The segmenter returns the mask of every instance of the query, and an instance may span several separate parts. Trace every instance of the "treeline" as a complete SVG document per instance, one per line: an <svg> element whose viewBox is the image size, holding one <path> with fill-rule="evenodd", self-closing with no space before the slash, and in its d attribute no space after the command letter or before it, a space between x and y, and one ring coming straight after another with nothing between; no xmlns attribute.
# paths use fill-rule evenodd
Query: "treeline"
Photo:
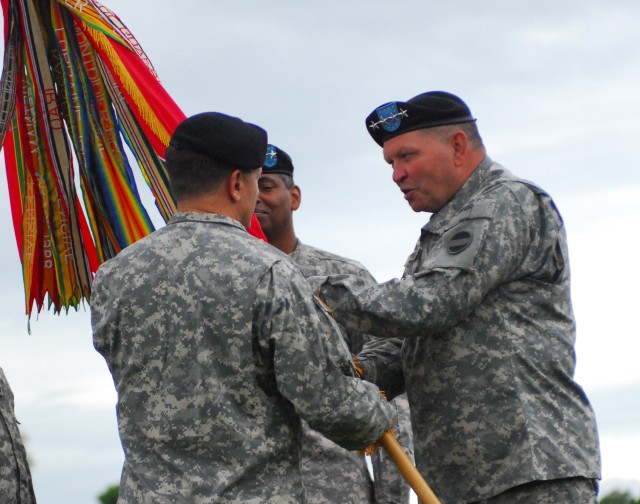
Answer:
<svg viewBox="0 0 640 504"><path fill-rule="evenodd" d="M601 498L599 501L600 504L640 504L640 498L637 499L632 496L630 492L626 491L622 491L614 490Z"/></svg>

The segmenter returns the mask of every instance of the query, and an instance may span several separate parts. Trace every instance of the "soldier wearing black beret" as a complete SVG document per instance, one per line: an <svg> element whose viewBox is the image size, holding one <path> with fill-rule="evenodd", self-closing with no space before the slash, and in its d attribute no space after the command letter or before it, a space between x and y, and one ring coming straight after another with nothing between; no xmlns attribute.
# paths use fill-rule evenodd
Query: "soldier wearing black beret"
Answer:
<svg viewBox="0 0 640 504"><path fill-rule="evenodd" d="M410 405L417 466L442 502L499 504L532 503L595 504L600 470L598 435L593 410L582 388L575 382L575 322L571 304L569 259L563 220L549 194L532 183L517 177L488 157L470 108L455 94L432 90L405 101L393 101L379 106L365 119L366 128L393 169L393 179L414 211L431 213L401 278L370 287L355 277L330 277L321 283L320 294L335 313L336 319L348 329L386 338L404 338L401 350L392 345L365 348L358 356L364 378L377 383L390 397L406 389Z"/></svg>
<svg viewBox="0 0 640 504"><path fill-rule="evenodd" d="M176 198L179 212L188 207L188 202L216 188L227 174L231 174L232 189L228 198L218 199L217 204L225 206L219 211L229 212L249 230L253 209L250 204L251 198L242 198L239 189L252 190L259 175L258 171L265 158L267 135L263 129L253 124L245 122L238 118L215 112L206 112L188 118L178 125L172 137L166 153L167 167L172 194Z"/></svg>
<svg viewBox="0 0 640 504"><path fill-rule="evenodd" d="M348 503L367 504L380 503L409 504L410 488L393 463L382 450L378 450L370 459L375 479L372 478L367 467L367 460L356 452L345 450L313 430L306 424L302 424L301 469L309 503ZM290 156L283 149L269 144L259 183L259 194L255 212L270 244L287 254L300 269L304 275L355 274L375 285L375 280L369 271L359 262L301 242L295 234L293 213L301 206L301 188L293 182L294 167ZM400 396L391 403L396 407L398 421L393 431L405 449L412 454L411 430L406 396ZM351 353L357 353L369 337L363 334L344 332L344 339Z"/></svg>
<svg viewBox="0 0 640 504"><path fill-rule="evenodd" d="M476 123L467 105L459 97L446 92L436 91L421 94L405 102L390 102L376 108L367 118L366 122L370 136L382 147L385 141L396 136L412 131L456 124Z"/></svg>
<svg viewBox="0 0 640 504"><path fill-rule="evenodd" d="M357 378L351 356L328 312L317 302L305 277L280 251L246 232L258 197L258 182L267 151L267 133L260 127L224 114L209 112L188 118L176 128L166 152L167 169L178 210L164 227L137 241L100 267L92 285L91 310L94 347L106 358L118 395L118 425L125 456L118 501L124 503L161 502L305 502L305 489L301 477L299 444L302 420L348 450L363 449L380 438L393 421L394 410L380 395L378 387Z"/></svg>

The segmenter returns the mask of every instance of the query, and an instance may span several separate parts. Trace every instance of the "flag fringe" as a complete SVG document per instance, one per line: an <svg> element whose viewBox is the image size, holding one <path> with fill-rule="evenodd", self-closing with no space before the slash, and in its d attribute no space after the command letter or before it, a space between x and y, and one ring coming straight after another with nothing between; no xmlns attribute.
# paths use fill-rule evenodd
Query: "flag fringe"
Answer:
<svg viewBox="0 0 640 504"><path fill-rule="evenodd" d="M98 45L100 50L104 52L108 57L109 62L123 87L123 91L130 97L142 117L149 127L164 145L168 145L170 139L170 135L160 121L154 112L149 106L144 94L127 69L120 59L119 55L110 42L108 37L101 31L85 23L85 28L92 38Z"/></svg>

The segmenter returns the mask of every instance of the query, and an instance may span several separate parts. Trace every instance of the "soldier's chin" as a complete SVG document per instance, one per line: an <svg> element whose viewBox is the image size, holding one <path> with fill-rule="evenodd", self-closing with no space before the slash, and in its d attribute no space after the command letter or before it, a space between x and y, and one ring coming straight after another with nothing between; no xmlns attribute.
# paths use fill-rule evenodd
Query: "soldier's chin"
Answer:
<svg viewBox="0 0 640 504"><path fill-rule="evenodd" d="M438 210L435 206L434 202L426 201L422 198L418 198L414 197L416 192L412 192L404 196L408 204L414 212L427 212L432 213Z"/></svg>
<svg viewBox="0 0 640 504"><path fill-rule="evenodd" d="M425 210L422 203L414 199L408 198L407 197L407 202L411 209L415 212L419 212L428 211L426 210Z"/></svg>

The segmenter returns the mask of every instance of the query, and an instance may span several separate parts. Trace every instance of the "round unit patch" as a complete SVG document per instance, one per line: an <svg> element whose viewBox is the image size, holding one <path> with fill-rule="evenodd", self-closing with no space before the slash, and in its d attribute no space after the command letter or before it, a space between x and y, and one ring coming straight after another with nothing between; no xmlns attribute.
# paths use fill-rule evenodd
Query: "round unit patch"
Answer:
<svg viewBox="0 0 640 504"><path fill-rule="evenodd" d="M447 246L447 251L451 254L457 254L463 251L469 247L473 240L473 235L469 231L463 230L465 231L460 231L453 235L449 240Z"/></svg>

